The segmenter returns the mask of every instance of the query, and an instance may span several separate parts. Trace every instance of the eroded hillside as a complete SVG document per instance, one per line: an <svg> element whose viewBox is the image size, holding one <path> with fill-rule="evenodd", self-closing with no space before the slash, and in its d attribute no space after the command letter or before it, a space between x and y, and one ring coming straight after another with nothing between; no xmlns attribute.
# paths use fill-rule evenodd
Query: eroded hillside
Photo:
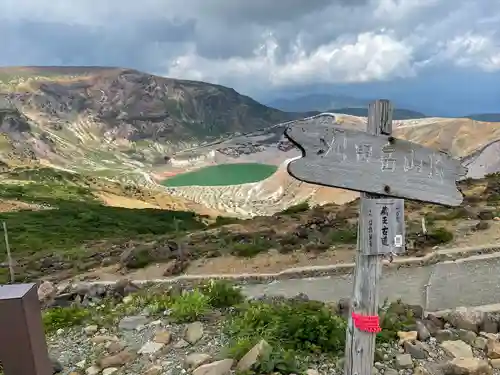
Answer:
<svg viewBox="0 0 500 375"><path fill-rule="evenodd" d="M91 171L98 175L138 181L142 183L152 183L149 173L152 166L164 164L172 153L238 132L246 132L266 127L298 117L262 105L230 88L200 82L176 80L151 75L132 70L113 68L0 68L0 129L4 140L0 144L0 156L7 158L27 158L42 164L53 165L77 171Z"/></svg>
<svg viewBox="0 0 500 375"><path fill-rule="evenodd" d="M272 214L305 201L311 204L344 203L356 198L358 194L331 188L314 186L294 180L286 172L286 163L301 153L282 136L289 122L306 115L286 113L266 107L226 87L199 82L178 80L155 76L128 69L95 67L22 67L0 69L0 161L40 167L47 166L141 187L146 190L162 191L180 201L192 201L197 209L202 207L231 216L248 217ZM463 157L469 167L469 176L480 178L499 169L495 143L500 134L499 124L465 119L424 118L424 119L394 121L395 136L451 152L454 156ZM205 167L228 163L262 163L278 167L277 172L265 180L244 184L220 186L191 186L164 188L158 184L170 176ZM336 113L330 116L332 123L363 130L366 125L366 118ZM103 191L102 198L111 204L115 200ZM120 205L134 204L121 197Z"/></svg>
<svg viewBox="0 0 500 375"><path fill-rule="evenodd" d="M260 182L239 185L210 187L206 186L187 186L167 189L170 194L186 198L206 206L240 216L249 216L273 214L291 205L307 200L311 205L331 203L342 204L358 197L357 193L303 183L292 178L286 172L286 165L288 161L301 155L299 150L289 144L283 135L286 125L273 127L267 131L228 140L216 146L201 147L196 150L200 156L214 149L216 154L210 159L205 159L193 164L193 168L199 168L206 164L233 162L245 162L254 161L273 164L279 166L278 171L270 177ZM394 136L436 149L448 151L457 158L463 158L465 164L469 169L467 177L482 178L487 174L500 171L500 166L496 142L500 137L500 124L475 121L468 119L427 118L423 119L394 121ZM333 124L362 130L366 127L366 118L338 114L324 115Z"/></svg>

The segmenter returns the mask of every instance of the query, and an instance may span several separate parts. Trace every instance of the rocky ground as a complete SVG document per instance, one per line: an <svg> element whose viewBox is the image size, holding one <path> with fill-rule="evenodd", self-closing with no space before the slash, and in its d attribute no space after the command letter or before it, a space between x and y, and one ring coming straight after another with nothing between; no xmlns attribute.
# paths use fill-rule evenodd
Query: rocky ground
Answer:
<svg viewBox="0 0 500 375"><path fill-rule="evenodd" d="M310 375L343 373L343 355L348 301L325 305L301 295L289 300L275 297L244 302L236 287L220 282L188 287L172 286L167 290L152 286L141 289L126 280L111 287L95 286L87 288L61 290L47 282L39 287L39 296L45 308L43 312L49 350L54 366L54 374L74 375L123 374L168 375L190 374L196 375L263 374L305 374ZM456 310L439 317L432 314L424 315L421 307L395 302L381 307L380 314L382 331L378 333L373 375L484 375L500 374L500 353L499 314L481 312L465 308Z"/></svg>

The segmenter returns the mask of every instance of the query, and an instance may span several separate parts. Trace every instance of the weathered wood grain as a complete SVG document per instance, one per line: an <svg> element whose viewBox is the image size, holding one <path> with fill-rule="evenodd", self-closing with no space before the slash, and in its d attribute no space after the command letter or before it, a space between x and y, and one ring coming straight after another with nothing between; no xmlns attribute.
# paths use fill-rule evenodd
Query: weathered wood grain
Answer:
<svg viewBox="0 0 500 375"><path fill-rule="evenodd" d="M446 153L428 148L411 142L385 135L375 134L344 128L331 122L330 116L326 116L323 122L319 117L310 123L306 121L293 123L285 132L286 137L302 150L303 157L289 163L287 172L295 178L305 182L363 192L435 203L443 205L456 206L461 204L463 196L456 186L456 181L468 171L459 162ZM385 118L383 128L388 128Z"/></svg>
<svg viewBox="0 0 500 375"><path fill-rule="evenodd" d="M361 205L360 212L360 217L365 218L366 229L368 233L368 246L361 248L362 254L369 255L398 254L405 251L405 244L404 200L400 199L386 198L388 199L368 199Z"/></svg>
<svg viewBox="0 0 500 375"><path fill-rule="evenodd" d="M380 256L367 254L378 254L382 252L381 232L377 230L370 233L370 218L369 213L377 206L377 202L384 203L379 196L367 193L362 193L360 203L360 214L358 222L358 237L355 272L351 308L346 336L345 362L344 375L371 375L374 359L376 334L359 330L354 324L352 317L352 313L367 315L378 315L378 285L382 270ZM368 133L378 135L383 131L390 134L392 130L392 105L387 101L377 101L370 104L367 128Z"/></svg>

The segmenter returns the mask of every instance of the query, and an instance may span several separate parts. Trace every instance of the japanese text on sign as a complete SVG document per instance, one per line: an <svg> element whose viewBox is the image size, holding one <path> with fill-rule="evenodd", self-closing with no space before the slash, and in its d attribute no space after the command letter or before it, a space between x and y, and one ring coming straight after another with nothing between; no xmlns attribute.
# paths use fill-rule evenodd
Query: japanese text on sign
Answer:
<svg viewBox="0 0 500 375"><path fill-rule="evenodd" d="M388 239L389 232L388 219L389 211L388 206L384 205L382 208L380 213L381 217L381 241L384 246L389 246Z"/></svg>
<svg viewBox="0 0 500 375"><path fill-rule="evenodd" d="M368 216L369 217L368 222L368 233L369 247L372 248L373 246L373 218L371 210L370 209Z"/></svg>

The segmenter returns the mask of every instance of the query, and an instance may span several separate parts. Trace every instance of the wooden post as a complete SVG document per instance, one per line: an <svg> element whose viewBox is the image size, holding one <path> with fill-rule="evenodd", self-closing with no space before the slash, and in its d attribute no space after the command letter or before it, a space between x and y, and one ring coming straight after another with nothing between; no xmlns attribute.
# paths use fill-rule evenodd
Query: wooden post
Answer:
<svg viewBox="0 0 500 375"><path fill-rule="evenodd" d="M14 271L13 266L13 262L11 254L9 241L7 229L6 222L2 222L4 234L7 256L8 265L10 274L10 283L14 283L15 279Z"/></svg>
<svg viewBox="0 0 500 375"><path fill-rule="evenodd" d="M392 137L392 104L386 100L379 100L370 104L366 132L336 125L334 114L324 114L292 122L285 131L285 136L302 151L302 157L292 160L287 167L288 174L303 182L361 192L357 254L351 310L346 337L345 375L371 375L373 363L377 326L372 326L378 318L378 284L381 273L381 256L404 252L404 199L411 199L448 206L460 206L464 197L455 183L468 172L459 161L446 153Z"/></svg>
<svg viewBox="0 0 500 375"><path fill-rule="evenodd" d="M378 295L378 286L382 268L381 255L375 255L383 252L377 250L382 244L380 230L373 230L371 214L373 209L377 207L376 201L380 196L368 193L361 193L360 206L360 212L358 222L358 239L353 292L346 336L345 363L344 375L371 375L374 359L376 333L364 332L355 327L352 317L352 313L367 315L378 315L379 300ZM386 100L377 100L369 106L367 133L377 135L384 134L389 136L392 132L392 104ZM371 255L367 255L367 248L371 248ZM377 216L380 214L375 212Z"/></svg>

